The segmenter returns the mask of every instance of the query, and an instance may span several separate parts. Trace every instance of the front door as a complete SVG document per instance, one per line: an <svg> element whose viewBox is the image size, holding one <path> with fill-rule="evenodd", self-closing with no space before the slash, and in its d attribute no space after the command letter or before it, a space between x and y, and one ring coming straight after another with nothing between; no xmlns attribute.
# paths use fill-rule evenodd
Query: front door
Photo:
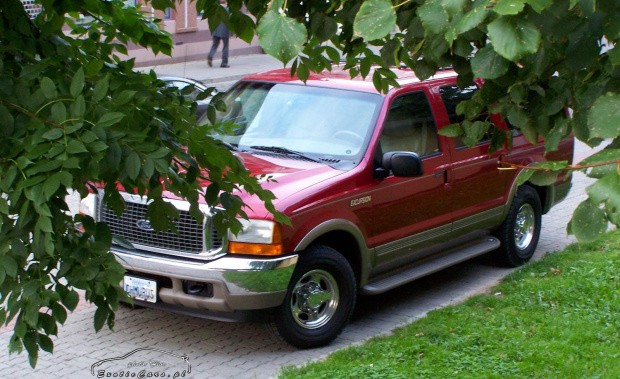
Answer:
<svg viewBox="0 0 620 379"><path fill-rule="evenodd" d="M397 151L415 152L422 158L424 173L421 177L409 178L390 176L382 180L376 181L372 192L373 206L373 224L370 245L377 250L376 272L420 258L420 249L442 240L448 236L451 230L450 188L448 183L450 172L450 161L449 154L445 147L446 142L444 137L438 136L434 116L425 91L421 90L400 95L392 99L383 127L377 148L382 153Z"/></svg>

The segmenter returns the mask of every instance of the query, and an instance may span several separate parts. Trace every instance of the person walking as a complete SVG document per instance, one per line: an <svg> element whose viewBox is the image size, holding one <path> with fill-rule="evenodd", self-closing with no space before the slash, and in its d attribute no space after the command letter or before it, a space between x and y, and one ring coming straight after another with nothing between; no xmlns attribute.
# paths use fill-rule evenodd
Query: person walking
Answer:
<svg viewBox="0 0 620 379"><path fill-rule="evenodd" d="M221 68L226 68L230 67L228 64L229 42L229 38L232 36L227 26L222 21L212 34L213 41L212 46L207 58L207 62L210 67L212 67L213 58L218 48L220 42L221 40L223 44ZM220 5L224 6L228 12L227 4L226 0L219 0Z"/></svg>

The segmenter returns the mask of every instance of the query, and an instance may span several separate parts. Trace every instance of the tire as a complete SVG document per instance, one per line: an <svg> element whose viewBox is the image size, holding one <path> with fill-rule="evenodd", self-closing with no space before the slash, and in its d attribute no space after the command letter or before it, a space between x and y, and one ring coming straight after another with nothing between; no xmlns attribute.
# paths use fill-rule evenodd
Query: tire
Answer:
<svg viewBox="0 0 620 379"><path fill-rule="evenodd" d="M542 208L540 199L537 192L531 187L526 185L519 188L512 203L508 215L494 235L501 241L501 246L493 252L493 257L499 264L510 267L517 267L530 260L536 250L541 230L541 222Z"/></svg>
<svg viewBox="0 0 620 379"><path fill-rule="evenodd" d="M310 248L301 254L291 281L283 304L275 309L272 326L284 341L298 348L305 349L327 345L339 335L350 319L355 305L357 292L355 275L348 261L339 253L330 247L318 245Z"/></svg>

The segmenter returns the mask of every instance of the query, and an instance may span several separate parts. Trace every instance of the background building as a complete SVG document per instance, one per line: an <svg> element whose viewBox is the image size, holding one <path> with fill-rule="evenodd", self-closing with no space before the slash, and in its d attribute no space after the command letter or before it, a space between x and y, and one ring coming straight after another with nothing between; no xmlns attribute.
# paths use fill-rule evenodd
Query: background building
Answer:
<svg viewBox="0 0 620 379"><path fill-rule="evenodd" d="M151 66L155 65L200 60L205 60L211 45L212 37L206 20L202 20L196 9L195 1L183 0L174 10L170 9L165 12L156 11L151 7L142 5L143 10L153 12L156 18L163 19L162 29L170 33L173 37L174 46L171 57L161 54L156 55L140 46L129 44L128 49L129 57L136 57L136 66ZM231 38L229 56L245 55L263 53L256 36L250 45L238 38ZM140 6L145 0L125 0L128 5ZM221 47L215 56L216 60L221 58Z"/></svg>
<svg viewBox="0 0 620 379"><path fill-rule="evenodd" d="M169 9L165 12L154 10L150 5L144 6L144 0L124 0L128 6L140 6L143 11L154 13L154 17L164 20L160 27L172 35L174 46L171 57L161 54L155 55L144 47L130 43L128 47L128 56L136 59L136 66L152 66L164 64L201 60L206 60L206 56L211 46L212 37L206 20L202 20L196 9L195 1L185 0L178 4L175 10ZM229 56L235 56L262 53L256 36L250 45L238 38L231 38ZM41 9L41 5L35 4L35 0L21 0L30 17L34 19ZM221 58L221 47L215 56L216 60Z"/></svg>

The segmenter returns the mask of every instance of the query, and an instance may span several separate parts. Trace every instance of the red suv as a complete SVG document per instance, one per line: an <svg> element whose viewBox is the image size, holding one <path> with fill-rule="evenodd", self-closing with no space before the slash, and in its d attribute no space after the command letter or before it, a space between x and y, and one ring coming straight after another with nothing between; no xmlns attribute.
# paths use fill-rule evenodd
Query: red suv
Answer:
<svg viewBox="0 0 620 379"><path fill-rule="evenodd" d="M489 154L490 140L484 139L470 148L458 138L448 138L437 134L442 127L462 121L455 110L458 103L471 97L477 86L458 88L455 71L443 70L427 81L419 81L410 70L395 70L401 88L393 88L386 94L377 93L371 81L349 78L349 73L336 67L330 72L311 75L306 84L290 76L288 69L252 75L237 83L226 95L227 111L217 115L227 125L214 137L229 145L252 174L272 177L263 184L276 195L275 207L290 218L292 226L279 224L257 199L240 193L248 207L243 230L237 235L219 235L206 216L204 224L199 224L188 214L189 203L170 197L169 201L179 209L178 232L155 232L146 219L146 199L126 193L127 210L121 219L99 201L97 217L109 224L113 233L131 244L114 245L112 251L127 270L123 286L139 305L220 320L246 320L248 316L269 314L279 334L295 347L308 348L327 344L340 333L352 314L358 293L378 294L468 259L490 252L500 262L514 267L530 259L535 250L541 228L541 216L567 195L571 180L561 175L555 184L541 187L529 183L519 186L517 180L521 170L497 170L501 160L526 166L542 160L573 160L573 138L561 142L558 150L545 156L543 146L534 146L494 114L492 122L513 135L512 152L505 148ZM211 211L205 204L203 211L209 217Z"/></svg>

